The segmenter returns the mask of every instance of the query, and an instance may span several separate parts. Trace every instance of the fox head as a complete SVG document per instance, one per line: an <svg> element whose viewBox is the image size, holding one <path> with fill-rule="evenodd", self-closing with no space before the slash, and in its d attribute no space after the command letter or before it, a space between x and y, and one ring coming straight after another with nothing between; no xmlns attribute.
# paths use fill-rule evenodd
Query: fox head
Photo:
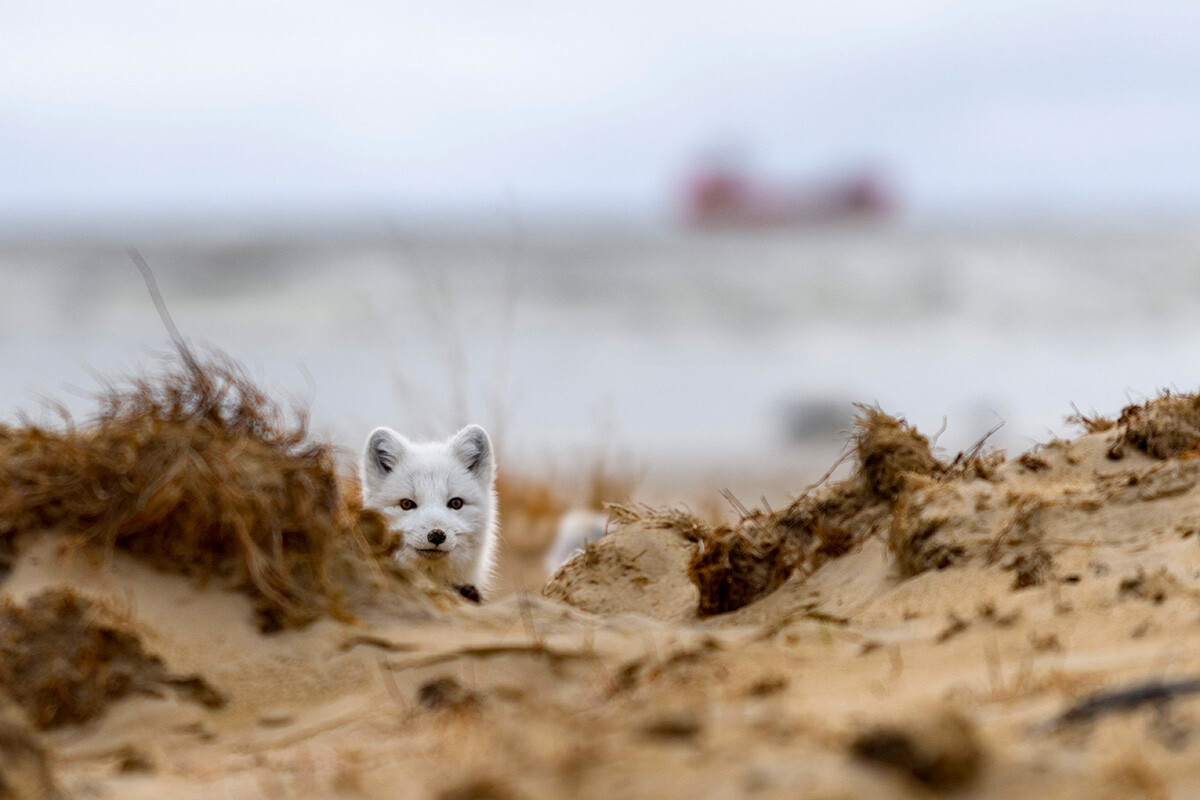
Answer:
<svg viewBox="0 0 1200 800"><path fill-rule="evenodd" d="M442 442L414 443L389 428L378 428L369 435L362 462L363 505L383 513L390 529L400 535L401 543L395 554L396 560L461 584L472 583L490 566L491 542L496 503L494 494L495 462L492 444L483 428L473 424Z"/></svg>

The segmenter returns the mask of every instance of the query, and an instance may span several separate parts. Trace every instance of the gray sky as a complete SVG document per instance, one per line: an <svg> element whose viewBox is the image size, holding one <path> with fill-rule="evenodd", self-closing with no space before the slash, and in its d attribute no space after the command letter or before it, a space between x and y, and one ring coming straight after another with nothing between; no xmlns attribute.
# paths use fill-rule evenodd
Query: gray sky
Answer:
<svg viewBox="0 0 1200 800"><path fill-rule="evenodd" d="M694 154L715 143L742 142L759 170L777 175L814 175L868 160L888 165L904 189L914 217L1048 211L1067 215L1200 210L1200 4L1187 2L916 1L677 3L467 2L407 3L342 0L58 3L7 0L0 30L0 220L205 212L274 213L309 210L484 211L517 203L524 212L662 213L669 209L676 181Z"/></svg>

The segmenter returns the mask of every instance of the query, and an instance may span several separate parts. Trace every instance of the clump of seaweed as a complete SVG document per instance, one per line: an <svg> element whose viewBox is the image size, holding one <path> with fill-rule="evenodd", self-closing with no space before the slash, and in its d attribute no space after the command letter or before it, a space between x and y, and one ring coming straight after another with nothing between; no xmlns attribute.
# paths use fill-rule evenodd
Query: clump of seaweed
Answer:
<svg viewBox="0 0 1200 800"><path fill-rule="evenodd" d="M863 731L850 742L850 752L858 759L895 770L923 788L939 792L956 791L974 782L981 773L985 760L985 751L970 720L953 710L941 710L902 724L882 724Z"/></svg>
<svg viewBox="0 0 1200 800"><path fill-rule="evenodd" d="M1098 433L1110 430L1117 424L1114 420L1103 416L1094 411L1085 414L1072 404L1073 412L1064 419L1067 424L1076 425L1083 428L1086 433Z"/></svg>
<svg viewBox="0 0 1200 800"><path fill-rule="evenodd" d="M884 524L892 511L912 487L914 477L943 475L947 468L932 455L929 440L904 420L888 415L877 407L861 405L852 440L856 469L846 480L805 492L782 513L746 513L738 524L714 529L693 524L691 529L704 531L694 537L701 544L692 566L693 578L700 590L700 612L702 616L730 611L742 607L775 589L799 569L813 569L825 560L843 555Z"/></svg>
<svg viewBox="0 0 1200 800"><path fill-rule="evenodd" d="M808 567L815 568L828 559L843 555L873 533L887 529L890 533L888 541L901 561L902 573L911 574L904 565L906 559L925 562L934 556L922 544L935 530L924 531L911 542L897 534L898 527L894 520L904 517L905 498L921 477L933 478L945 475L948 468L932 454L929 440L904 420L887 414L877 407L860 405L852 440L856 469L849 477L834 484L806 492L778 517L778 524L789 529L802 541L811 542Z"/></svg>
<svg viewBox="0 0 1200 800"><path fill-rule="evenodd" d="M947 467L932 455L929 440L904 420L886 414L875 406L861 406L852 441L856 467L848 478L826 486L819 480L783 511L752 511L733 501L742 516L732 525L708 525L689 513L677 509L655 510L640 506L609 506L611 520L618 525L668 529L695 545L688 572L699 593L697 614L703 617L735 611L767 595L797 573L813 570L826 560L844 555L874 533L886 530L890 519L918 483L947 475ZM921 546L913 553L909 575L919 571L916 560L947 566L959 553L938 551L936 543L925 543L936 527L905 539Z"/></svg>
<svg viewBox="0 0 1200 800"><path fill-rule="evenodd" d="M673 530L690 542L698 542L710 536L712 529L696 516L685 510L676 508L656 509L650 506L641 504L632 504L626 505L612 504L607 507L613 524L624 525L640 525L646 527Z"/></svg>
<svg viewBox="0 0 1200 800"><path fill-rule="evenodd" d="M1129 445L1155 458L1166 459L1180 456L1195 449L1200 443L1200 394L1175 394L1165 390L1159 397L1140 405L1130 405L1123 410L1116 424L1120 431L1110 450L1110 456L1117 458L1121 456L1124 445Z"/></svg>
<svg viewBox="0 0 1200 800"><path fill-rule="evenodd" d="M853 549L887 513L887 504L877 499L857 473L845 480L801 496L775 518L776 524L786 529L808 549L809 567L814 568L827 559L841 556Z"/></svg>
<svg viewBox="0 0 1200 800"><path fill-rule="evenodd" d="M213 708L224 704L224 697L198 676L180 676L170 673L159 658L146 652L137 636L108 619L101 608L67 589L52 589L31 598L24 607L5 599L0 606L0 687L22 708L36 728L45 729L86 721L100 715L110 703L133 694L159 695L164 688L173 688L183 697Z"/></svg>
<svg viewBox="0 0 1200 800"><path fill-rule="evenodd" d="M920 515L914 507L906 502L895 509L889 524L886 544L896 561L897 570L902 577L912 577L932 569L945 569L962 560L967 552L961 545L944 543L937 539L936 534L946 524L946 520L940 517L926 518Z"/></svg>
<svg viewBox="0 0 1200 800"><path fill-rule="evenodd" d="M514 800L517 796L508 783L493 777L484 776L468 779L443 789L436 794L437 800Z"/></svg>
<svg viewBox="0 0 1200 800"><path fill-rule="evenodd" d="M778 525L765 515L752 515L734 527L724 526L706 531L690 567L692 578L699 589L699 616L708 616L723 613L741 608L778 587L796 570L804 555L803 542L786 527Z"/></svg>
<svg viewBox="0 0 1200 800"><path fill-rule="evenodd" d="M859 405L860 414L856 419L853 439L859 476L865 483L865 488L882 500L895 501L909 486L912 476L935 476L943 474L947 467L932 455L929 439L903 419L891 416L874 406Z"/></svg>
<svg viewBox="0 0 1200 800"><path fill-rule="evenodd" d="M322 613L337 612L339 591L329 573L335 551L347 544L365 546L364 531L379 539L386 534L370 522L372 513L353 507L339 487L332 446L309 441L303 413L288 414L259 388L237 362L216 353L201 362L181 345L178 359L165 359L160 372L106 385L99 395L99 411L88 424L54 430L32 425L6 429L0 439L0 552L34 532L54 530L103 549L126 551L162 569L204 579L227 578L256 600L264 630L307 623Z"/></svg>

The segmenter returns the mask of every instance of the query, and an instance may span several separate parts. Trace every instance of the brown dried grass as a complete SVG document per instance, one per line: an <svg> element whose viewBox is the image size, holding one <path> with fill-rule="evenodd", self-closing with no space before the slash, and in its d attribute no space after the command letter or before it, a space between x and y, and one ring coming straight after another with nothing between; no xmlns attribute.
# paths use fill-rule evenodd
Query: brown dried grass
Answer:
<svg viewBox="0 0 1200 800"><path fill-rule="evenodd" d="M1111 430L1117 423L1113 420L1103 416L1094 411L1087 413L1080 411L1076 406L1072 405L1073 413L1064 419L1067 424L1076 425L1083 428L1086 433L1097 433Z"/></svg>
<svg viewBox="0 0 1200 800"><path fill-rule="evenodd" d="M987 752L971 719L952 709L934 709L905 721L880 724L862 731L850 741L849 750L857 759L893 770L909 779L913 784L936 793L947 793L961 790L979 779L987 760Z"/></svg>
<svg viewBox="0 0 1200 800"><path fill-rule="evenodd" d="M121 549L161 569L201 579L226 578L256 600L264 630L307 623L322 613L339 613L339 590L329 571L336 551L350 547L364 552L386 533L372 513L362 511L353 496L340 491L332 446L309 441L304 413L288 413L255 384L240 364L218 353L201 362L181 348L179 359L165 359L159 372L105 385L99 395L99 411L88 424L53 430L31 424L0 431L0 540L10 549L28 535L52 529L105 552Z"/></svg>
<svg viewBox="0 0 1200 800"><path fill-rule="evenodd" d="M144 651L137 635L115 623L100 607L66 589L52 589L32 597L23 607L5 599L0 605L0 686L24 711L35 726L44 729L90 720L102 714L110 703L132 694L158 695L166 687L174 688L186 697L214 708L224 704L224 697L198 676L177 676L168 672L160 659Z"/></svg>
<svg viewBox="0 0 1200 800"><path fill-rule="evenodd" d="M906 537L896 538L894 519L902 518L909 491L923 479L938 478L948 475L948 467L933 456L928 439L902 418L889 415L876 406L860 405L851 442L855 463L855 471L844 480L807 491L778 516L777 523L793 532L793 538L808 546L807 568L814 569L825 561L848 553L868 537L882 531L889 531L888 544L903 564L912 555Z"/></svg>
<svg viewBox="0 0 1200 800"><path fill-rule="evenodd" d="M787 528L779 525L765 514L745 519L735 527L724 526L708 530L691 564L692 579L699 589L698 614L703 617L736 610L771 592L791 576L802 562L804 554L804 542Z"/></svg>
<svg viewBox="0 0 1200 800"><path fill-rule="evenodd" d="M1160 396L1141 405L1130 405L1123 410L1116 424L1120 431L1114 443L1114 450L1119 451L1122 445L1128 444L1154 458L1165 459L1177 457L1194 450L1200 445L1200 394L1175 394L1169 391L1163 391Z"/></svg>
<svg viewBox="0 0 1200 800"><path fill-rule="evenodd" d="M932 455L929 440L903 419L888 415L875 406L861 406L851 443L856 469L845 479L829 485L818 482L781 512L753 511L733 501L742 517L734 524L712 525L681 509L654 509L636 504L609 506L613 524L669 530L695 545L689 575L699 591L697 615L703 617L734 611L760 599L796 574L810 572L826 560L847 554L871 535L891 533L887 543L901 561L903 574L916 574L931 560L940 567L942 553L930 539L937 529L910 530L908 526L892 524L893 517L909 518L904 509L913 490L948 476L948 467Z"/></svg>
<svg viewBox="0 0 1200 800"><path fill-rule="evenodd" d="M932 569L945 569L966 558L966 550L958 543L939 541L938 533L948 521L939 517L925 518L911 504L902 502L893 511L888 525L886 544L894 558L899 574L903 577L908 578Z"/></svg>
<svg viewBox="0 0 1200 800"><path fill-rule="evenodd" d="M744 510L742 518L733 525L709 526L686 512L620 506L612 509L614 522L672 529L698 545L691 566L691 576L699 591L699 616L708 616L736 610L773 591L798 571L814 569L826 560L844 555L873 533L887 529L889 519L917 480L945 475L947 467L932 455L928 439L904 420L886 414L877 407L861 405L852 440L856 469L849 477L832 485L811 487L786 509L777 513ZM908 553L909 545L890 541L901 556Z"/></svg>
<svg viewBox="0 0 1200 800"><path fill-rule="evenodd" d="M790 528L779 523L779 516L759 512L751 513L732 525L710 525L687 511L675 508L656 509L643 505L610 505L611 520L614 524L669 531L696 545L690 565L690 576L699 593L697 615L705 617L736 610L758 599L781 585L803 563L807 541Z"/></svg>
<svg viewBox="0 0 1200 800"><path fill-rule="evenodd" d="M853 439L859 476L865 483L865 488L878 498L893 501L907 489L912 476L934 476L944 474L947 467L933 456L928 438L902 418L890 416L876 406L858 405L859 413L856 419Z"/></svg>

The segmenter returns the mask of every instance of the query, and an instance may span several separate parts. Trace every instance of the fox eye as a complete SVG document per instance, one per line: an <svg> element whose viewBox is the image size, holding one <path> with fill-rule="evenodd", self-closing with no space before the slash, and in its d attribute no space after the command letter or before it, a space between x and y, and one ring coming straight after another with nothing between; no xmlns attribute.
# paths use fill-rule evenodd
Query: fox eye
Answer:
<svg viewBox="0 0 1200 800"><path fill-rule="evenodd" d="M463 500L458 497L454 497L449 500L447 504L450 509L457 510L462 508L463 504Z"/></svg>
<svg viewBox="0 0 1200 800"><path fill-rule="evenodd" d="M416 508L417 504L412 500L408 498L404 498L399 501L399 507L404 510L412 510Z"/></svg>

